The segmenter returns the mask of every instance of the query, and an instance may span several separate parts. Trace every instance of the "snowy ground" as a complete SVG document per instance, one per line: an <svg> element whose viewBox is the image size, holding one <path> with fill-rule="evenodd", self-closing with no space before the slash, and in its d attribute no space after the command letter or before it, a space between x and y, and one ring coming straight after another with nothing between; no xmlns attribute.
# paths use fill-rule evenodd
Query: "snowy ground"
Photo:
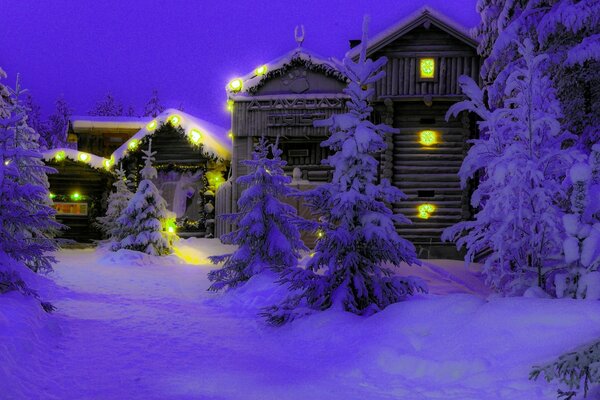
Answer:
<svg viewBox="0 0 600 400"><path fill-rule="evenodd" d="M180 246L180 258L169 257L158 260L129 253L116 256L92 249L60 251L52 282L39 281L41 295L59 308L51 317L40 311L35 302L13 293L0 296L0 399L421 399L495 399L555 399L555 387L542 381L530 382L527 378L531 365L547 361L574 347L600 337L600 302L490 297L477 275L454 262L434 261L426 263L419 274L429 281L434 294L417 296L367 319L339 312L323 312L279 328L266 327L256 315L259 309L282 294L273 288L270 275L258 277L238 291L225 294L208 293L206 256L227 249L216 241L190 239Z"/></svg>

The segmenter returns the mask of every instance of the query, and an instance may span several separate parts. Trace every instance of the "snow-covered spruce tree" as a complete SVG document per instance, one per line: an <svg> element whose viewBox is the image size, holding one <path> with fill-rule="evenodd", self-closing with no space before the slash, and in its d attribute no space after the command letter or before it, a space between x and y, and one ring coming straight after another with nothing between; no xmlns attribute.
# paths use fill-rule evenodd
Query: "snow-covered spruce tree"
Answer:
<svg viewBox="0 0 600 400"><path fill-rule="evenodd" d="M150 116L154 118L156 117L166 109L162 104L158 96L158 92L155 88L152 92L152 96L144 106L144 116Z"/></svg>
<svg viewBox="0 0 600 400"><path fill-rule="evenodd" d="M208 290L219 290L225 288L232 288L244 283L253 276L268 269L278 272L286 271L297 266L301 251L306 249L300 238L300 233L297 225L299 218L294 207L281 201L295 191L288 186L292 179L284 174L283 168L287 163L280 158L282 152L278 147L278 143L270 145L264 137L259 140L252 155L252 160L243 161L243 164L249 167L249 174L238 178L237 183L246 187L238 201L239 212L228 216L236 225L237 229L221 238L224 243L239 245L238 249L231 254L209 257L213 263L224 262L223 268L209 272L209 278L213 283ZM273 155L269 159L269 148Z"/></svg>
<svg viewBox="0 0 600 400"><path fill-rule="evenodd" d="M365 19L361 52L358 61L347 58L338 65L350 82L344 92L351 98L347 103L349 113L333 116L317 125L330 127L331 136L320 145L329 148L332 154L323 162L334 168L332 181L308 193L307 199L312 209L320 218L316 247L307 262L306 268L294 268L285 272L281 280L300 293L292 295L281 304L265 310L265 315L271 324L280 324L291 320L301 313L331 308L367 315L383 309L390 304L400 301L417 291L426 291L424 284L418 278L397 276L387 265L397 266L401 263L418 264L414 246L398 235L393 222L410 223L404 215L394 215L385 203L395 203L406 196L384 179L377 185L377 162L373 155L386 149L385 136L395 131L385 124L376 125L368 120L372 110L368 100L374 93L372 85L385 75L381 70L387 61L384 57L374 61L366 58L367 30L368 19Z"/></svg>
<svg viewBox="0 0 600 400"><path fill-rule="evenodd" d="M30 93L26 93L24 102L24 106L27 111L28 118L27 120L28 124L34 131L38 133L39 137L39 145L41 151L49 149L49 130L47 122L42 120L41 113L41 109L39 105L34 101Z"/></svg>
<svg viewBox="0 0 600 400"><path fill-rule="evenodd" d="M103 99L98 102L94 108L89 113L94 116L123 116L123 105L116 100L109 91Z"/></svg>
<svg viewBox="0 0 600 400"><path fill-rule="evenodd" d="M461 77L460 82L463 91L469 99L451 107L447 115L454 115L466 110L476 113L483 120L479 123L481 138L472 141L473 145L466 156L459 173L463 186L479 172L483 178L472 196L472 206L478 210L473 221L463 221L447 229L441 237L445 240L456 240L458 248L467 247L465 260L470 263L477 253L491 248L492 252L485 260L484 271L488 284L504 294L517 294L536 284L544 289L546 267L550 259L560 257L563 233L561 220L563 214L558 203L568 197L562 184L575 153L563 144L574 136L563 131L558 121L561 116L560 106L549 79L543 72L547 57L533 54L533 44L529 40L517 46L522 57L520 63L512 64L506 85L505 98L501 108L488 110L483 102L483 93L471 78Z"/></svg>
<svg viewBox="0 0 600 400"><path fill-rule="evenodd" d="M27 123L27 111L23 103L23 92L17 79L16 89L11 92L12 105L11 110L12 122L5 127L7 135L3 144L5 150L3 164L5 171L4 182L8 187L12 187L13 193L3 192L7 202L18 202L18 206L2 207L2 224L8 236L7 242L3 243L4 251L15 260L21 262L35 272L47 272L52 270L51 264L55 259L47 253L57 249L57 245L54 239L55 235L62 226L54 219L55 211L51 206L51 201L49 195L49 184L46 174L55 170L46 166L39 151L39 136Z"/></svg>
<svg viewBox="0 0 600 400"><path fill-rule="evenodd" d="M493 107L500 106L504 95L504 85L512 63L519 62L520 56L516 43L529 39L535 44L535 54L546 54L549 58L546 64L547 74L551 77L565 117L560 120L563 128L579 136L579 147L589 152L592 144L600 140L600 93L596 89L600 84L600 10L598 0L478 0L478 9L482 16L481 22L475 31L480 41L479 53L485 58L481 72L485 87L488 91L489 105Z"/></svg>
<svg viewBox="0 0 600 400"><path fill-rule="evenodd" d="M591 153L584 162L578 162L571 167L569 177L572 188L570 198L570 213L563 215L563 223L566 233L566 238L563 245L566 266L563 271L555 276L556 297L600 299L600 256L600 144L595 144Z"/></svg>
<svg viewBox="0 0 600 400"><path fill-rule="evenodd" d="M59 97L55 104L55 111L49 117L48 135L46 138L48 148L68 147L67 138L67 130L72 111L63 97Z"/></svg>
<svg viewBox="0 0 600 400"><path fill-rule="evenodd" d="M600 341L596 341L590 345L583 346L576 350L562 355L554 362L541 366L534 366L530 374L529 379L536 380L541 374L549 382L556 379L568 389L566 390L558 389L558 398L564 400L570 400L575 398L582 385L584 397L586 397L590 388L590 384L600 385Z"/></svg>
<svg viewBox="0 0 600 400"><path fill-rule="evenodd" d="M151 255L160 256L172 253L171 241L166 237L165 226L168 215L165 201L151 179L157 178L157 171L152 165L156 152L151 152L151 139L147 150L143 151L145 164L140 172L142 180L139 184L136 192L117 221L122 229L122 239L118 241L112 241L111 250L127 249L141 252Z"/></svg>
<svg viewBox="0 0 600 400"><path fill-rule="evenodd" d="M124 228L118 224L118 219L121 215L133 196L133 194L128 187L128 182L124 171L120 168L116 170L116 179L113 184L115 191L111 192L108 198L108 203L105 216L97 218L97 224L102 232L111 240L120 240Z"/></svg>

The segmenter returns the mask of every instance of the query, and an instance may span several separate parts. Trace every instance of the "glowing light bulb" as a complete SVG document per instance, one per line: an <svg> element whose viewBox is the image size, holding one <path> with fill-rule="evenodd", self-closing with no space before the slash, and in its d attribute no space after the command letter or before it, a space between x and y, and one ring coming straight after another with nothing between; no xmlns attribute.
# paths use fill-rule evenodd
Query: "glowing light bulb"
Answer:
<svg viewBox="0 0 600 400"><path fill-rule="evenodd" d="M228 137L233 140L233 138L234 136L232 131L229 131L228 133Z"/></svg>
<svg viewBox="0 0 600 400"><path fill-rule="evenodd" d="M65 159L66 157L66 156L65 152L61 150L56 153L54 158L55 158L56 161L61 161Z"/></svg>
<svg viewBox="0 0 600 400"><path fill-rule="evenodd" d="M242 79L238 78L236 78L229 82L229 89L233 92L239 92L243 87L243 83Z"/></svg>
<svg viewBox="0 0 600 400"><path fill-rule="evenodd" d="M111 165L111 160L104 160L104 166L106 169L110 169Z"/></svg>
<svg viewBox="0 0 600 400"><path fill-rule="evenodd" d="M417 209L418 213L417 216L422 219L426 219L430 218L431 215L436 209L435 205L427 203L418 206Z"/></svg>
<svg viewBox="0 0 600 400"><path fill-rule="evenodd" d="M169 120L172 125L178 125L180 123L181 119L181 117L177 115L172 115Z"/></svg>
<svg viewBox="0 0 600 400"><path fill-rule="evenodd" d="M51 193L49 193L49 198L51 199L53 199L57 196L55 194Z"/></svg>
<svg viewBox="0 0 600 400"><path fill-rule="evenodd" d="M5 166L8 166L11 162L11 160L5 160L4 163Z"/></svg>
<svg viewBox="0 0 600 400"><path fill-rule="evenodd" d="M318 231L317 229L317 234L316 232L318 238L323 238L325 234L324 235L324 231L319 229Z"/></svg>
<svg viewBox="0 0 600 400"><path fill-rule="evenodd" d="M157 122L156 120L152 120L151 122L147 124L146 129L147 127L147 130L151 131L155 130L157 126Z"/></svg>
<svg viewBox="0 0 600 400"><path fill-rule="evenodd" d="M76 201L81 199L81 195L77 192L75 192L70 196L72 200Z"/></svg>
<svg viewBox="0 0 600 400"><path fill-rule="evenodd" d="M233 110L234 102L233 100L229 100L227 101L227 105L226 107L229 112L232 112Z"/></svg>
<svg viewBox="0 0 600 400"><path fill-rule="evenodd" d="M437 134L435 131L429 130L424 130L419 133L419 143L425 146L431 146L435 144L437 144Z"/></svg>
<svg viewBox="0 0 600 400"><path fill-rule="evenodd" d="M89 161L90 157L90 155L86 153L80 153L78 157L80 161L85 162Z"/></svg>
<svg viewBox="0 0 600 400"><path fill-rule="evenodd" d="M198 144L200 141L202 137L202 136L201 132L195 129L194 129L190 131L189 135L190 139L194 144Z"/></svg>
<svg viewBox="0 0 600 400"><path fill-rule="evenodd" d="M139 141L137 139L133 139L129 142L128 147L130 150L134 150L138 147Z"/></svg>
<svg viewBox="0 0 600 400"><path fill-rule="evenodd" d="M257 68L256 67L255 73L257 76L261 76L265 74L266 74L267 70L268 70L267 65L263 65Z"/></svg>

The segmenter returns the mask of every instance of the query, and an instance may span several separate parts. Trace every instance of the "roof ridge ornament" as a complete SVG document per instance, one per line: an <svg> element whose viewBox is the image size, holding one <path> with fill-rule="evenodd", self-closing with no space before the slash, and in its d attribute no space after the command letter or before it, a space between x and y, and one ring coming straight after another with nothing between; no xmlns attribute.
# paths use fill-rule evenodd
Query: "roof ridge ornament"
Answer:
<svg viewBox="0 0 600 400"><path fill-rule="evenodd" d="M301 48L303 43L305 39L305 29L303 24L299 24L301 25L297 25L294 29L294 34L295 40L298 45L299 48Z"/></svg>

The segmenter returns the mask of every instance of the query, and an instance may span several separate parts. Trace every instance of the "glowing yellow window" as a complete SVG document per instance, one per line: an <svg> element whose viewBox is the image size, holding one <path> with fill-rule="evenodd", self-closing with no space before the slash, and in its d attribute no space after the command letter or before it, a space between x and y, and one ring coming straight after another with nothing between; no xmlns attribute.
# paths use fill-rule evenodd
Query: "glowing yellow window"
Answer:
<svg viewBox="0 0 600 400"><path fill-rule="evenodd" d="M424 146L430 146L434 145L438 143L438 139L437 134L435 131L431 130L424 130L420 132L419 133L419 143Z"/></svg>
<svg viewBox="0 0 600 400"><path fill-rule="evenodd" d="M419 61L420 78L425 79L433 79L435 76L435 59L433 58L421 58Z"/></svg>
<svg viewBox="0 0 600 400"><path fill-rule="evenodd" d="M422 219L429 219L431 215L436 209L435 205L426 203L418 206L417 209L418 213L417 216Z"/></svg>

